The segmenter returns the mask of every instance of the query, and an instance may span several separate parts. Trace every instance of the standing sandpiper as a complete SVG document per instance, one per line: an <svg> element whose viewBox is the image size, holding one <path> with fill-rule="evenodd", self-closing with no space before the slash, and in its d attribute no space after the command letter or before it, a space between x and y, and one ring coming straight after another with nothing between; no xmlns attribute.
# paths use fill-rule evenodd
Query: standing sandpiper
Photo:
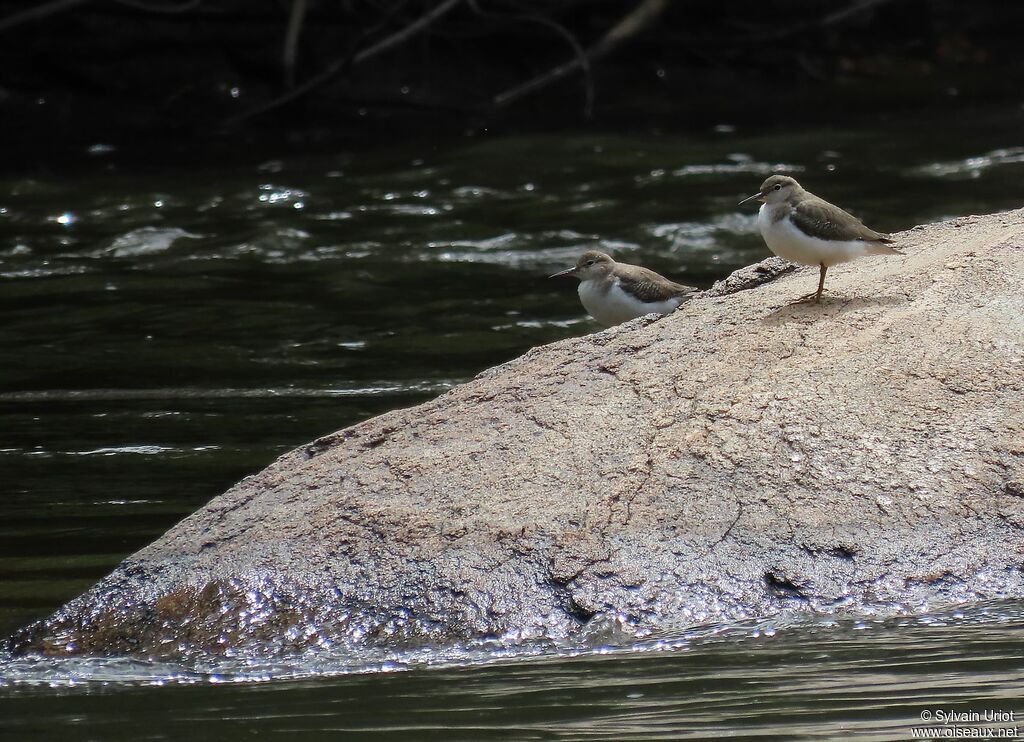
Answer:
<svg viewBox="0 0 1024 742"><path fill-rule="evenodd" d="M609 255L598 251L586 251L578 260L575 266L552 275L551 277L570 275L580 279L578 291L581 302L588 313L598 322L607 328L651 313L666 314L674 310L697 290L671 281L652 271L642 267L614 261Z"/></svg>
<svg viewBox="0 0 1024 742"><path fill-rule="evenodd" d="M774 175L765 180L759 192L740 202L740 206L754 199L762 202L757 221L759 230L769 249L776 255L792 262L820 266L820 277L817 291L798 300L820 302L828 267L866 255L903 254L890 245L892 239L867 227L849 213L803 189L793 177Z"/></svg>

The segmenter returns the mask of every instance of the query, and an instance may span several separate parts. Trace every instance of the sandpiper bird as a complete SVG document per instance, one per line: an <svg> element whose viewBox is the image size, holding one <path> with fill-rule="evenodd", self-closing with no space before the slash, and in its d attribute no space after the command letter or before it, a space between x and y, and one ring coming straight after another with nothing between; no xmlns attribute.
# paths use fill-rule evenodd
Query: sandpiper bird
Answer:
<svg viewBox="0 0 1024 742"><path fill-rule="evenodd" d="M551 278L567 275L574 276L580 280L578 291L581 302L588 313L600 324L609 327L652 313L666 314L674 310L697 290L671 281L652 271L642 267L614 261L609 255L598 251L587 251L581 255L574 267L553 274Z"/></svg>
<svg viewBox="0 0 1024 742"><path fill-rule="evenodd" d="M903 254L891 245L892 239L867 227L849 213L803 189L794 178L775 174L765 180L759 192L740 202L740 206L752 200L762 201L757 222L759 230L769 249L776 255L792 262L820 266L820 275L817 291L797 300L820 302L828 267L866 255Z"/></svg>

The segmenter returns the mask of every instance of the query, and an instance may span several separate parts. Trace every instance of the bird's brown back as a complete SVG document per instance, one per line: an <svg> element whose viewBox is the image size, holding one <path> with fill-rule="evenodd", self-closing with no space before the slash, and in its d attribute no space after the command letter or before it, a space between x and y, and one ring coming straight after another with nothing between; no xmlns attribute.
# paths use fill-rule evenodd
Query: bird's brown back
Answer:
<svg viewBox="0 0 1024 742"><path fill-rule="evenodd" d="M839 207L815 196L808 194L808 197L798 202L791 212L791 217L795 225L806 234L820 234L826 239L840 241L859 241L889 243L894 241L886 235L875 231L866 226L855 217Z"/></svg>
<svg viewBox="0 0 1024 742"><path fill-rule="evenodd" d="M628 264L618 263L616 273L621 286L642 301L647 302L658 302L695 292L696 288L679 284L668 279L647 268Z"/></svg>

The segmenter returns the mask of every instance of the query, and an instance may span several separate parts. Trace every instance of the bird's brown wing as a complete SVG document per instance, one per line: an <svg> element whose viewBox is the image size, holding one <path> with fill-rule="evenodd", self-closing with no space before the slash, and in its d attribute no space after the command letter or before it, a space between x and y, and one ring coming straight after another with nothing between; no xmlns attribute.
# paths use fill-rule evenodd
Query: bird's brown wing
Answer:
<svg viewBox="0 0 1024 742"><path fill-rule="evenodd" d="M621 287L643 302L659 302L697 292L696 288L683 285L673 282L648 269L638 266L627 266L619 264L620 270L618 278Z"/></svg>
<svg viewBox="0 0 1024 742"><path fill-rule="evenodd" d="M837 206L818 198L811 198L798 203L791 212L791 217L795 225L806 234L824 235L825 239L840 241L858 241L889 243L894 242L887 235L874 231Z"/></svg>

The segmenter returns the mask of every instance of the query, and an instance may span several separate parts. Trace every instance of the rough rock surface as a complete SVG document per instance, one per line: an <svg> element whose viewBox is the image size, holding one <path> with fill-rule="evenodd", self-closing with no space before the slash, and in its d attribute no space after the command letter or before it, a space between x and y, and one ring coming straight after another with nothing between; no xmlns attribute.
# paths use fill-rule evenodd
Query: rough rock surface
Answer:
<svg viewBox="0 0 1024 742"><path fill-rule="evenodd" d="M296 449L201 508L58 613L18 632L8 643L20 651L173 655L251 648L273 651L322 646L521 639L571 636L595 616L613 616L642 630L803 610L880 611L1024 594L1024 210L930 225L898 235L905 257L872 257L832 270L822 306L787 304L816 285L817 270L781 271L777 259L748 269L655 322L649 317L614 329L537 348L419 407L391 412Z"/></svg>

